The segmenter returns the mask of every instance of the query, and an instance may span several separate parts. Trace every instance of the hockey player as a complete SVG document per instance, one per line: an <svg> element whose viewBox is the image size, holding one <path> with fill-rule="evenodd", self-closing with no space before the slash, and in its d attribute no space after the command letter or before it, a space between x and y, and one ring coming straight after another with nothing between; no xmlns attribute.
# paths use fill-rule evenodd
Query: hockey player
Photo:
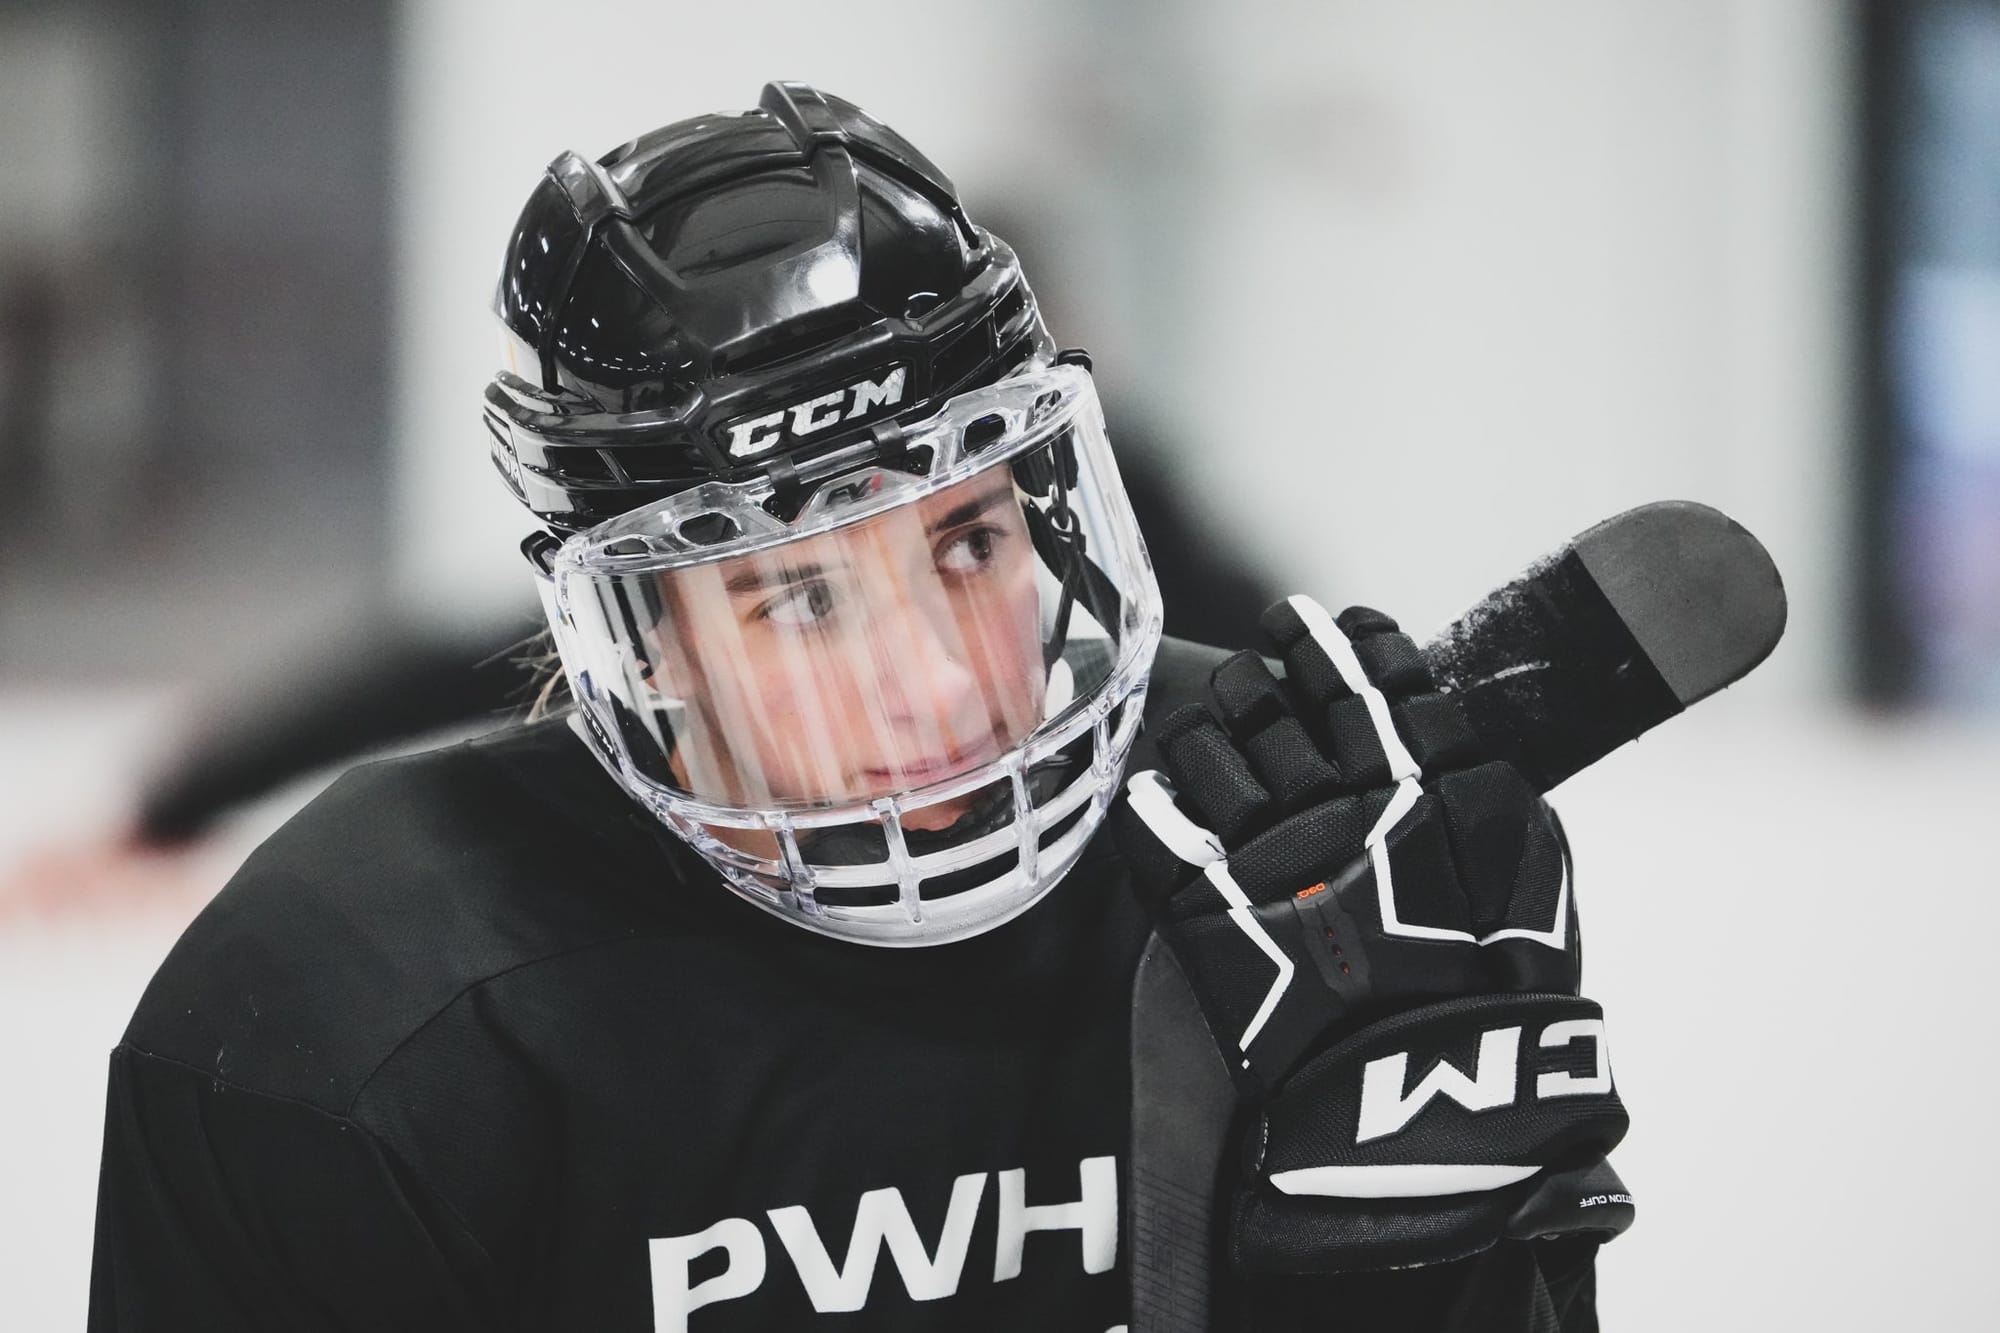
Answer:
<svg viewBox="0 0 2000 1333"><path fill-rule="evenodd" d="M967 219L948 180L904 139L840 99L776 83L754 111L670 124L593 163L566 153L540 181L514 230L497 296L509 362L485 396L494 463L544 529L526 545L573 701L566 716L348 774L259 850L174 949L112 1058L92 1298L92 1329L1113 1329L1134 1320L1133 1280L1177 1261L1131 1193L1133 973L1156 930L1178 957L1238 1100L1212 1239L1217 1327L1502 1330L1595 1328L1592 1254L1631 1214L1603 1158L1623 1129L1594 1007L1581 999L1566 852L1548 809L1507 766L1486 760L1393 621L1292 600L1266 616L1282 680L1260 659L1160 639L1158 598L1081 355L1056 349L1008 247ZM1186 1328L1139 1293L1139 1318Z"/></svg>

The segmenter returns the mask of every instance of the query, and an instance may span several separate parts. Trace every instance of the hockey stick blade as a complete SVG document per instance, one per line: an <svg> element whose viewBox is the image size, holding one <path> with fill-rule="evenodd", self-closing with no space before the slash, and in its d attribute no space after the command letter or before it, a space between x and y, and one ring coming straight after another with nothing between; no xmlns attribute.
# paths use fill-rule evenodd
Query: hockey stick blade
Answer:
<svg viewBox="0 0 2000 1333"><path fill-rule="evenodd" d="M1688 501L1662 501L1626 511L1593 527L1481 601L1423 650L1440 687L1456 696L1488 753L1512 761L1543 792L1692 704L1744 677L1771 653L1786 626L1786 601L1782 581L1768 552L1749 531L1714 508Z"/></svg>

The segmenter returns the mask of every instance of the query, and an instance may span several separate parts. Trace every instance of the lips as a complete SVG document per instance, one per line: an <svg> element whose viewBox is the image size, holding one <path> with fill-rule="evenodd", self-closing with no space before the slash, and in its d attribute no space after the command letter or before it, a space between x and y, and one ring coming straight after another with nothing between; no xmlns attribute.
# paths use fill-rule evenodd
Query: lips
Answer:
<svg viewBox="0 0 2000 1333"><path fill-rule="evenodd" d="M894 767L872 767L864 771L866 777L876 784L889 783L905 783L920 784L949 777L996 758L998 754L998 747L989 745L977 751L950 757L937 757L901 763Z"/></svg>

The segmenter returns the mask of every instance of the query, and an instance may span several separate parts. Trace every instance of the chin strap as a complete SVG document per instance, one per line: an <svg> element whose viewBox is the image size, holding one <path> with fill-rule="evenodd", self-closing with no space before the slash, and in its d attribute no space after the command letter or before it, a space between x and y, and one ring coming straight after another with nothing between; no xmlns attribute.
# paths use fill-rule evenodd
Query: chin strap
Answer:
<svg viewBox="0 0 2000 1333"><path fill-rule="evenodd" d="M1031 497L1021 503L1025 521L1036 554L1060 580L1060 593L1052 632L1044 650L1044 668L1049 671L1064 654L1073 609L1079 599L1103 629L1116 640L1123 601L1111 579L1088 555L1086 539L1069 498L1077 473L1074 441L1066 431L1050 444L1047 456L1025 459L1014 466L1017 482ZM1036 500L1050 496L1046 511Z"/></svg>

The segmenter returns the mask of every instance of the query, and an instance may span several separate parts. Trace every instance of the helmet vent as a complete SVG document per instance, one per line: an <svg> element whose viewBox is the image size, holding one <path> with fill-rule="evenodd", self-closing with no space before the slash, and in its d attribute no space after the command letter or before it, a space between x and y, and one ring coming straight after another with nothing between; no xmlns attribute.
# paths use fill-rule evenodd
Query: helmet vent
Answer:
<svg viewBox="0 0 2000 1333"><path fill-rule="evenodd" d="M708 546L730 541L740 535L741 529L735 520L727 514L713 511L685 519L677 529L681 538L693 545Z"/></svg>
<svg viewBox="0 0 2000 1333"><path fill-rule="evenodd" d="M611 483L615 477L599 449L585 447L549 449L550 462L561 470L562 475L580 482Z"/></svg>
<svg viewBox="0 0 2000 1333"><path fill-rule="evenodd" d="M1022 315L1026 308L1027 300L1025 288L1018 284L996 305L993 317L994 325L1004 332Z"/></svg>
<svg viewBox="0 0 2000 1333"><path fill-rule="evenodd" d="M627 445L619 451L620 460L632 481L640 483L658 483L679 482L700 477L705 461L698 450L679 444Z"/></svg>
<svg viewBox="0 0 2000 1333"><path fill-rule="evenodd" d="M938 354L933 363L932 379L933 393L949 393L989 361L993 345L989 323L983 320Z"/></svg>
<svg viewBox="0 0 2000 1333"><path fill-rule="evenodd" d="M998 414L988 414L968 423L963 432L963 445L967 454L975 454L989 447L1003 437L1007 430L1006 420Z"/></svg>

